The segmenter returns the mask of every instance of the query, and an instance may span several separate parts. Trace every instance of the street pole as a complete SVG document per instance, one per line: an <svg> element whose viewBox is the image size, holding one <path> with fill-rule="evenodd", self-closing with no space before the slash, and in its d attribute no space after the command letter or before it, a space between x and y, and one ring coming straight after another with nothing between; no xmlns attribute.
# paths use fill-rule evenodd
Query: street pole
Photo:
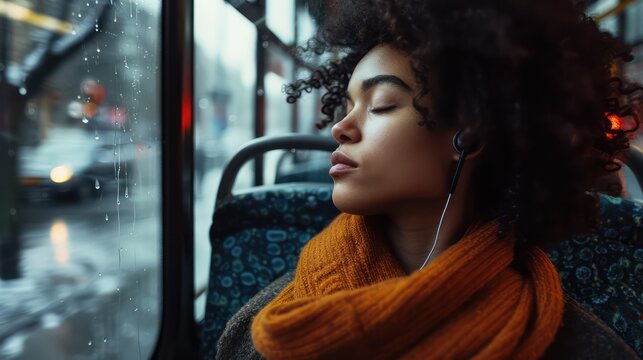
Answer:
<svg viewBox="0 0 643 360"><path fill-rule="evenodd" d="M19 264L20 255L19 208L19 189L17 169L17 122L23 115L21 111L24 107L24 96L20 95L17 88L8 82L7 74L9 63L9 51L11 47L11 31L9 19L0 15L0 175L0 279L5 280L20 278Z"/></svg>

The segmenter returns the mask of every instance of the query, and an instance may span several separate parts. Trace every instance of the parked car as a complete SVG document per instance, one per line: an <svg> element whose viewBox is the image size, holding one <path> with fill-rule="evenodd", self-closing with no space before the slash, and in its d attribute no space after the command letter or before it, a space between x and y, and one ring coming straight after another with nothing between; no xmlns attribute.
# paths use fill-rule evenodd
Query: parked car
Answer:
<svg viewBox="0 0 643 360"><path fill-rule="evenodd" d="M23 196L27 199L81 199L116 190L116 184L124 185L128 178L132 179L137 166L137 161L146 156L148 145L131 142L129 136L115 137L124 141L114 141L113 132L100 134L89 132L81 128L67 127L54 127L48 131L47 138L36 146L24 146L19 148L19 177Z"/></svg>

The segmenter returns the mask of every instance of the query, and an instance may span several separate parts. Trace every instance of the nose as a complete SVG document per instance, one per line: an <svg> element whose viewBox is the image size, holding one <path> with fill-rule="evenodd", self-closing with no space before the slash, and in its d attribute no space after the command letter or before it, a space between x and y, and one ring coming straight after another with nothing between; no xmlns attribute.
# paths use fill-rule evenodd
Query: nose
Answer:
<svg viewBox="0 0 643 360"><path fill-rule="evenodd" d="M355 122L355 120L352 116L348 115L334 125L331 130L331 135L337 140L339 144L351 143L355 143L361 140L361 135L360 131Z"/></svg>

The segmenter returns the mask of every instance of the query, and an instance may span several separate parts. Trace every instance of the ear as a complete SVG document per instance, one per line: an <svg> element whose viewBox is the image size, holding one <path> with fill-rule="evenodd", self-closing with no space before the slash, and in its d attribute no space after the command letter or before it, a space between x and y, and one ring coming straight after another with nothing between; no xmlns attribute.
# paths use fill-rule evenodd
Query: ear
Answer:
<svg viewBox="0 0 643 360"><path fill-rule="evenodd" d="M463 150L466 152L466 159L468 160L477 158L484 150L485 144L481 142L478 136L469 128L465 128L454 132L452 137L453 149L453 160L458 161Z"/></svg>

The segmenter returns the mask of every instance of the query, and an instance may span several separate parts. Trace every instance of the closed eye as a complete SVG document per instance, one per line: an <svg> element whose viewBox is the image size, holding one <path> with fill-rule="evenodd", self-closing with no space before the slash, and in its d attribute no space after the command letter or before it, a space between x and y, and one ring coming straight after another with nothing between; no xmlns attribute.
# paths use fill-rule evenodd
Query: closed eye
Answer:
<svg viewBox="0 0 643 360"><path fill-rule="evenodd" d="M370 111L373 113L377 114L389 112L393 110L397 107L396 105L392 105L390 106L380 107L376 108L372 108Z"/></svg>

